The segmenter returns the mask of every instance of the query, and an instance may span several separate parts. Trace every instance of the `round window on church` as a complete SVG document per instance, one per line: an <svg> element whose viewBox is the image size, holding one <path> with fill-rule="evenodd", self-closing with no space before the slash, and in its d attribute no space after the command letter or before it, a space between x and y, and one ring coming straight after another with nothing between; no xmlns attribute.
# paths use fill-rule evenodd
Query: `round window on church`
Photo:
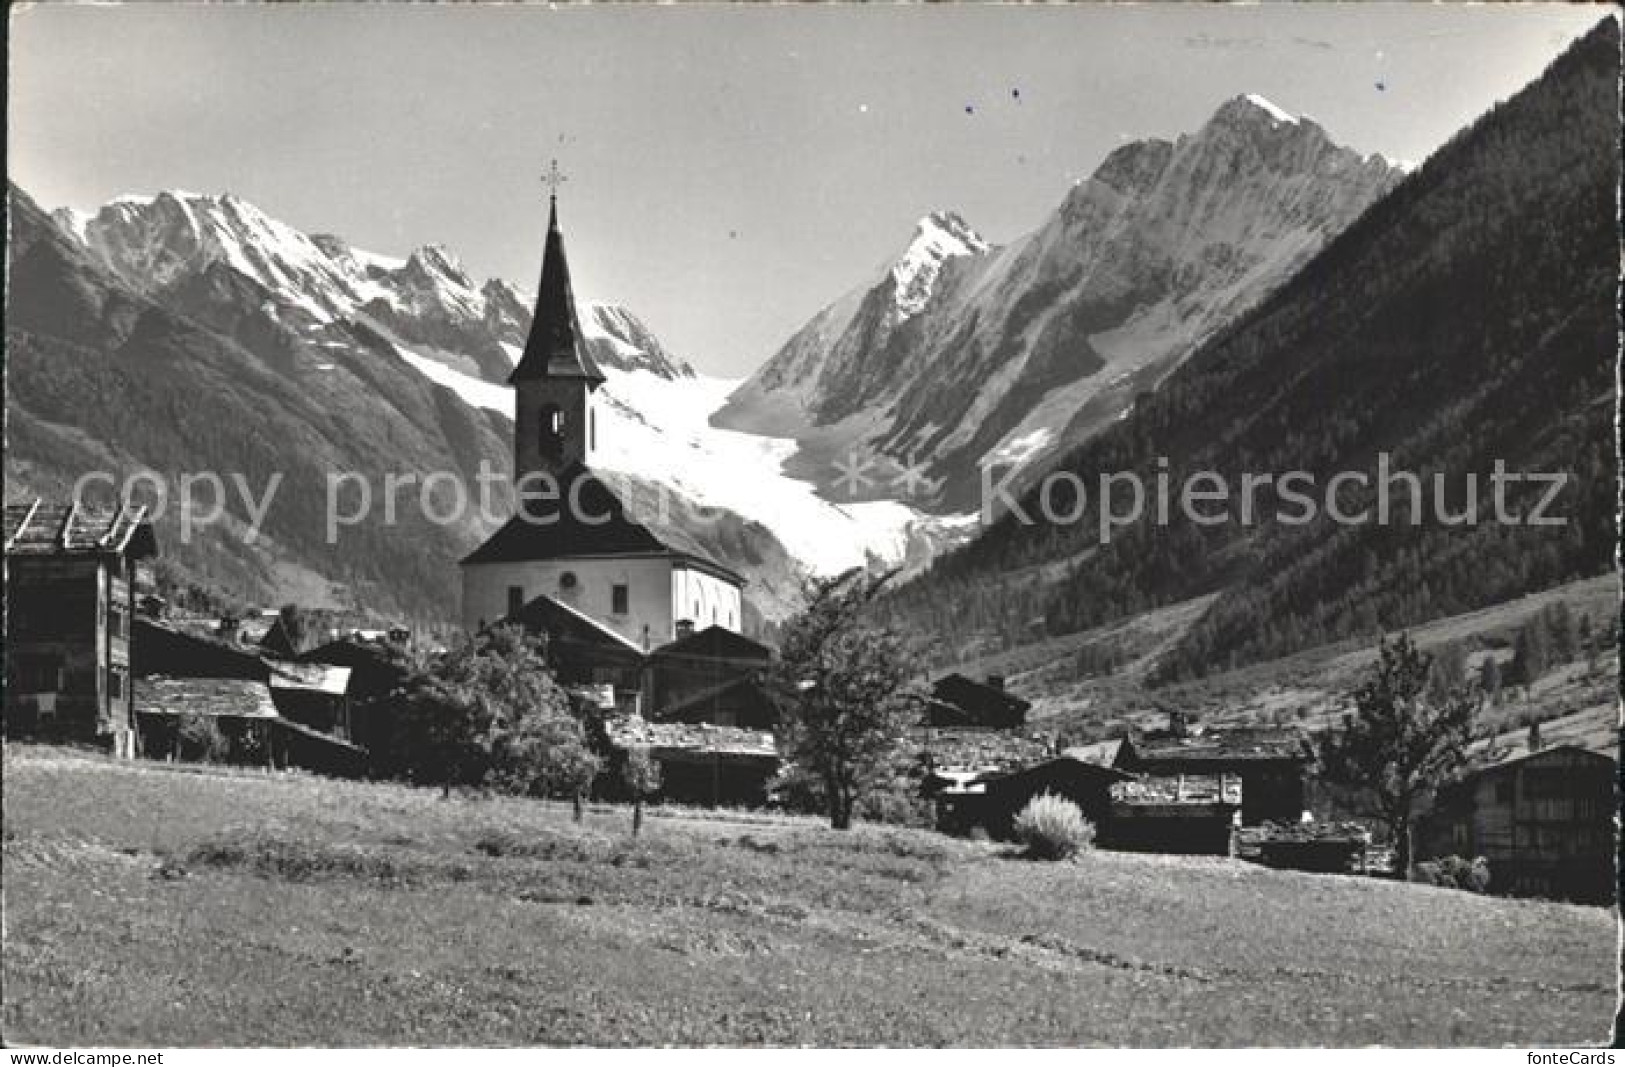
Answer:
<svg viewBox="0 0 1625 1067"><path fill-rule="evenodd" d="M572 572L565 572L560 575L559 582L560 589L566 591L574 590L577 586L578 582L577 576Z"/></svg>

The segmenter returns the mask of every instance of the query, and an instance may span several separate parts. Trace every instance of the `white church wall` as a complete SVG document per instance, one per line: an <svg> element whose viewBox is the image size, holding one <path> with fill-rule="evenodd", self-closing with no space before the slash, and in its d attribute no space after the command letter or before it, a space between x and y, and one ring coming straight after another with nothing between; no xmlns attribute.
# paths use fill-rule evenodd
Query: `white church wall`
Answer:
<svg viewBox="0 0 1625 1067"><path fill-rule="evenodd" d="M673 563L665 557L646 558L578 559L474 564L463 567L463 624L471 632L508 614L508 589L518 586L524 603L544 593L566 603L643 647L646 633L650 649L671 640L674 625L669 574ZM618 584L627 586L627 612L614 613L613 588ZM566 574L574 577L573 587L563 581Z"/></svg>
<svg viewBox="0 0 1625 1067"><path fill-rule="evenodd" d="M687 619L693 622L696 632L715 624L737 632L742 632L743 627L741 591L738 587L705 571L678 562L672 569L671 601L676 620Z"/></svg>

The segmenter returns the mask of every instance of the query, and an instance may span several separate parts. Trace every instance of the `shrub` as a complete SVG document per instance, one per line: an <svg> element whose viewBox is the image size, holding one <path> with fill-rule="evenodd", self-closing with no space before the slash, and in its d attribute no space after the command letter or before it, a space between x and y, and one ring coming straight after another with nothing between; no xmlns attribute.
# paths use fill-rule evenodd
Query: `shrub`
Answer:
<svg viewBox="0 0 1625 1067"><path fill-rule="evenodd" d="M180 759L201 762L223 762L229 754L229 744L214 717L194 712L187 712L178 716L175 728Z"/></svg>
<svg viewBox="0 0 1625 1067"><path fill-rule="evenodd" d="M1013 828L1017 839L1025 846L1026 854L1034 858L1050 860L1065 859L1092 845L1096 828L1083 817L1077 804L1047 792L1030 800L1016 817Z"/></svg>
<svg viewBox="0 0 1625 1067"><path fill-rule="evenodd" d="M1462 857L1452 855L1416 864L1412 871L1411 881L1446 888L1458 889L1476 893L1486 893L1489 887L1491 877L1487 860L1481 856L1470 861Z"/></svg>

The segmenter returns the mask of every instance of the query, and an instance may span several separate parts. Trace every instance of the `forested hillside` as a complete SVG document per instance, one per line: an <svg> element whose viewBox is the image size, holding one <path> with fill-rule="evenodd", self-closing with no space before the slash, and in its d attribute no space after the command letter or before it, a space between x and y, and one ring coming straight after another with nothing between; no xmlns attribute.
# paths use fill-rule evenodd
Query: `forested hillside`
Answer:
<svg viewBox="0 0 1625 1067"><path fill-rule="evenodd" d="M1163 678L1183 677L1344 637L1467 610L1608 568L1614 558L1616 485L1614 441L1616 327L1619 31L1611 16L1529 87L1453 139L1261 306L1205 346L1117 426L1069 455L1058 469L1079 476L1091 495L1082 522L1021 524L1010 514L892 598L895 616L940 637L945 660L980 644L1009 645L1078 629L1204 593L1221 593L1160 668ZM1391 468L1422 476L1424 514L1412 515L1408 491L1396 492L1390 522L1339 525L1323 514L1305 525L1275 520L1298 509L1270 486L1257 494L1255 522L1197 525L1175 513L1165 526L1149 514L1101 544L1094 491L1100 473L1138 471L1150 486L1161 456L1176 488L1190 472L1212 470L1236 487L1243 475L1306 471L1322 489L1338 471L1367 471L1373 488L1379 453L1389 453ZM1489 478L1498 460L1510 471L1563 473L1567 484L1549 513L1567 519L1561 527L1496 523ZM1528 509L1545 492L1538 485L1513 483L1506 494L1513 513ZM1438 521L1433 474L1444 475L1446 513L1471 515L1457 526ZM1372 504L1374 492L1347 485L1339 498L1348 514ZM1050 498L1054 511L1071 510L1065 490ZM1024 509L1038 513L1037 493L1024 497ZM1477 500L1467 499L1471 475L1478 476Z"/></svg>

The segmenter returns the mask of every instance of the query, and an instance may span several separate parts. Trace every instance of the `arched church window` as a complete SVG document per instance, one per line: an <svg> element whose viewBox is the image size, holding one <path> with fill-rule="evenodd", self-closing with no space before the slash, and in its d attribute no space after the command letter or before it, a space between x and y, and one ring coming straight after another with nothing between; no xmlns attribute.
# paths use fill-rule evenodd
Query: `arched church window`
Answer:
<svg viewBox="0 0 1625 1067"><path fill-rule="evenodd" d="M564 413L557 405L547 404L540 409L538 427L538 446L541 453L545 456L556 459L562 455L563 441Z"/></svg>

